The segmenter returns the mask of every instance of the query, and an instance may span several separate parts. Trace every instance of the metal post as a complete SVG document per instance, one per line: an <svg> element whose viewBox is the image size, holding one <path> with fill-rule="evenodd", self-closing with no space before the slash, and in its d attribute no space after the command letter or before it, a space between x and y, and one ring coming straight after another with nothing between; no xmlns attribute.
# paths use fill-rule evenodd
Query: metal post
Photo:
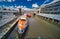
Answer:
<svg viewBox="0 0 60 39"><path fill-rule="evenodd" d="M19 14L22 15L21 8L19 8Z"/></svg>

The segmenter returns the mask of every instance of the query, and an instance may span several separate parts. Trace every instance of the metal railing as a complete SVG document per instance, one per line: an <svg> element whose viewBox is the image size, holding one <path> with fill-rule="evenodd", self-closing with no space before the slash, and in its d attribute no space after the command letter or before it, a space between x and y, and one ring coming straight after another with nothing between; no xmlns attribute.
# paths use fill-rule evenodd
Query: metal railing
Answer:
<svg viewBox="0 0 60 39"><path fill-rule="evenodd" d="M39 13L41 14L37 14L37 15L49 18L54 19L60 21L60 14L47 14Z"/></svg>
<svg viewBox="0 0 60 39"><path fill-rule="evenodd" d="M19 19L14 20L12 23L12 21L0 29L0 39L6 39L13 30L15 27Z"/></svg>

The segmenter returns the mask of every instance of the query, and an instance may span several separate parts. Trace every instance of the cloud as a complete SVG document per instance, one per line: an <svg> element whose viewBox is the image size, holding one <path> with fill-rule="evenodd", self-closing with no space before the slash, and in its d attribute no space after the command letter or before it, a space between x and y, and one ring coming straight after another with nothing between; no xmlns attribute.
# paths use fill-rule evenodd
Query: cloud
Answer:
<svg viewBox="0 0 60 39"><path fill-rule="evenodd" d="M25 8L27 6L18 6L15 8Z"/></svg>
<svg viewBox="0 0 60 39"><path fill-rule="evenodd" d="M6 0L9 2L14 2L16 0Z"/></svg>
<svg viewBox="0 0 60 39"><path fill-rule="evenodd" d="M37 8L39 7L37 3L33 4L32 3L32 7Z"/></svg>
<svg viewBox="0 0 60 39"><path fill-rule="evenodd" d="M15 8L21 8L21 9L29 11L33 9L28 8L25 6L18 6Z"/></svg>
<svg viewBox="0 0 60 39"><path fill-rule="evenodd" d="M16 6L16 8L24 8L26 6Z"/></svg>
<svg viewBox="0 0 60 39"><path fill-rule="evenodd" d="M13 6L5 7L8 9L15 10L19 10L17 8Z"/></svg>
<svg viewBox="0 0 60 39"><path fill-rule="evenodd" d="M15 7L13 6L8 6L12 9Z"/></svg>
<svg viewBox="0 0 60 39"><path fill-rule="evenodd" d="M16 8L26 8L26 6L16 6Z"/></svg>
<svg viewBox="0 0 60 39"><path fill-rule="evenodd" d="M6 0L9 2L11 2L11 0Z"/></svg>
<svg viewBox="0 0 60 39"><path fill-rule="evenodd" d="M7 2L14 2L16 0L0 0L0 2L4 2L2 1Z"/></svg>

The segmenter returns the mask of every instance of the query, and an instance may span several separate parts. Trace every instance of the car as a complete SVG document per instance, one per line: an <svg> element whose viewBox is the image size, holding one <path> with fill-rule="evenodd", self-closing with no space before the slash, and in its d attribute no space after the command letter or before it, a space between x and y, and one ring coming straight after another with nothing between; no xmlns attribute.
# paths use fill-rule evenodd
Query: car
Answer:
<svg viewBox="0 0 60 39"><path fill-rule="evenodd" d="M18 31L21 35L22 34L26 31L24 30L27 30L28 26L29 26L28 21L26 17L21 17L18 22Z"/></svg>

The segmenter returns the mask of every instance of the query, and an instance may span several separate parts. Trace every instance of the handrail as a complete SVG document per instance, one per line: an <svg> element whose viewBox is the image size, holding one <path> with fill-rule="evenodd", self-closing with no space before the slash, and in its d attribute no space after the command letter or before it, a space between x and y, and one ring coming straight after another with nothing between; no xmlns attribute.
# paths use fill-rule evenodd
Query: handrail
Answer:
<svg viewBox="0 0 60 39"><path fill-rule="evenodd" d="M12 23L9 29L8 27L8 29L5 33L4 31L4 34L0 36L0 39L6 39L10 34L16 26L19 19L19 17L14 23L13 21L13 25Z"/></svg>
<svg viewBox="0 0 60 39"><path fill-rule="evenodd" d="M49 18L54 19L60 21L60 14L47 14L39 13L41 14L37 14L37 15Z"/></svg>

